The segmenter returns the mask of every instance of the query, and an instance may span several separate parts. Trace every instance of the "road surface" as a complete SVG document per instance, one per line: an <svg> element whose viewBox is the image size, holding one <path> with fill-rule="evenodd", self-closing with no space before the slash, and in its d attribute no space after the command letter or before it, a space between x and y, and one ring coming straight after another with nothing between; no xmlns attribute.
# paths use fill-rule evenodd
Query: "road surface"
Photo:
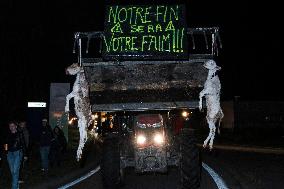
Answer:
<svg viewBox="0 0 284 189"><path fill-rule="evenodd" d="M148 188L155 189L176 189L180 187L178 187L179 181L179 177L178 170L175 168L170 168L169 173L165 175L161 174L155 174L153 173L149 174L137 175L135 174L133 169L129 169L127 170L125 187L124 185L121 189L150 189ZM102 185L100 177L100 170L98 173L73 187L70 188L75 189L82 189L91 188L102 189ZM201 189L208 189L208 186L213 189L217 188L216 185L213 180L208 174L205 170L202 173L202 180Z"/></svg>
<svg viewBox="0 0 284 189"><path fill-rule="evenodd" d="M222 179L229 189L250 189L283 188L284 184L284 155L263 154L244 152L222 151L217 151L213 153L203 152L202 155L203 162L207 164ZM153 174L136 175L132 169L127 170L126 181L126 185L121 189L179 189L179 174L177 168L171 168L167 175L156 174L152 173ZM86 188L102 189L102 185L100 177L100 170L90 177L75 185L68 188L77 189L88 189ZM218 187L212 176L208 172L204 167L202 170L202 180L200 189L217 189Z"/></svg>

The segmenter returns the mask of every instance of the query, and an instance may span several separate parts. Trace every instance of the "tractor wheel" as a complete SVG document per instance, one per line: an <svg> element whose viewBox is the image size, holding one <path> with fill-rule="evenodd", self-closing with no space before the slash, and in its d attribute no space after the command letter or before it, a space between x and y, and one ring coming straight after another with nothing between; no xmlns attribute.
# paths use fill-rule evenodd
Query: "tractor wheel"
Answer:
<svg viewBox="0 0 284 189"><path fill-rule="evenodd" d="M201 161L198 147L196 145L196 140L192 129L185 129L181 132L180 137L180 164L181 184L181 189L196 189L200 187L201 177Z"/></svg>
<svg viewBox="0 0 284 189"><path fill-rule="evenodd" d="M103 145L101 166L102 174L102 180L104 188L105 189L117 189L120 183L120 159L119 142L118 138L109 138L104 140Z"/></svg>

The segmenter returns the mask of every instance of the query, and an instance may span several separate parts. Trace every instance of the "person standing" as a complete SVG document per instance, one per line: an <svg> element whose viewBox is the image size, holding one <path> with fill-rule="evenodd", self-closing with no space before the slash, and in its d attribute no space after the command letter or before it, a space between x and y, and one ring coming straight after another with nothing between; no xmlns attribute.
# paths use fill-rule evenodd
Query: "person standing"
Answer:
<svg viewBox="0 0 284 189"><path fill-rule="evenodd" d="M30 140L29 136L29 132L26 125L26 121L21 121L19 124L19 131L22 132L24 137L25 143L27 150L29 149L29 140L30 142L29 138Z"/></svg>
<svg viewBox="0 0 284 189"><path fill-rule="evenodd" d="M6 149L4 149L8 151L7 156L7 158L10 170L12 177L12 189L18 189L19 185L18 183L20 167L23 155L24 156L26 160L26 152L24 136L23 137L22 133L17 130L17 126L16 122L12 121L10 122L9 123L9 131L7 140Z"/></svg>
<svg viewBox="0 0 284 189"><path fill-rule="evenodd" d="M112 116L109 114L107 114L106 119L102 124L102 135L105 136L109 133L110 133L112 132L113 124Z"/></svg>
<svg viewBox="0 0 284 189"><path fill-rule="evenodd" d="M3 134L2 128L0 128L0 179L2 175L2 165L4 154L4 146L2 132Z"/></svg>
<svg viewBox="0 0 284 189"><path fill-rule="evenodd" d="M47 120L48 119L43 119L42 122L42 126L40 136L40 146L41 164L41 170L45 172L48 171L49 161L49 157L50 147L53 136L51 128L48 123Z"/></svg>
<svg viewBox="0 0 284 189"><path fill-rule="evenodd" d="M53 130L53 134L54 138L53 138L51 147L50 152L50 165L52 166L55 164L57 164L57 166L60 166L62 159L63 153L65 153L67 145L67 142L63 132L60 128L61 127L56 126Z"/></svg>
<svg viewBox="0 0 284 189"><path fill-rule="evenodd" d="M29 132L26 126L26 121L20 121L18 129L19 132L23 135L25 142L26 155L28 158L29 154ZM27 161L26 160L28 159L22 159L22 164L21 162L20 170L19 183L23 183L24 182L23 179L24 178L23 174L23 170Z"/></svg>

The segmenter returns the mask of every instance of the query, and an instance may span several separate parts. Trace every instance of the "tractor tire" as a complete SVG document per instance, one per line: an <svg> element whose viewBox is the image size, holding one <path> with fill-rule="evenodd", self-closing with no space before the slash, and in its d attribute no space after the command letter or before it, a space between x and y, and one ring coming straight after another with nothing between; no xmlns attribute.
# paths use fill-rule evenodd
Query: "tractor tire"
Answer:
<svg viewBox="0 0 284 189"><path fill-rule="evenodd" d="M180 135L180 165L181 185L181 189L197 189L200 187L201 177L201 160L199 150L196 144L196 140L192 129L183 129Z"/></svg>
<svg viewBox="0 0 284 189"><path fill-rule="evenodd" d="M102 176L102 180L104 188L105 189L115 189L119 187L120 181L120 156L119 143L119 139L114 137L110 138L108 138L104 140L103 144L101 166Z"/></svg>

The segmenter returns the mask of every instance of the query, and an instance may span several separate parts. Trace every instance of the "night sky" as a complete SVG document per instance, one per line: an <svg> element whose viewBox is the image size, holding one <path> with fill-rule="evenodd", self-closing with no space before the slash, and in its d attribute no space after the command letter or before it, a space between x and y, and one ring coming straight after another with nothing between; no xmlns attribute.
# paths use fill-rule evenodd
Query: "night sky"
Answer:
<svg viewBox="0 0 284 189"><path fill-rule="evenodd" d="M86 31L103 30L105 3L125 3L139 4L143 1L120 1L105 1L93 0L85 1L63 0L54 1L46 0L20 1L10 0L6 2L0 1L0 74L1 83L0 90L0 119L7 119L10 115L23 114L26 107L27 101L49 101L49 82L73 82L75 78L65 75L64 69L75 61L72 51L74 31ZM187 23L189 27L205 27L216 26L220 27L223 47L217 60L222 69L220 75L222 86L222 100L229 100L238 95L245 100L282 100L284 92L280 92L283 79L281 66L282 62L280 48L283 35L279 28L282 24L280 14L280 5L272 4L268 1L263 2L255 1L230 1L226 0L212 1L189 0L185 1L162 0L156 1L148 1L144 0L142 4L152 3L163 4L164 2L173 3L182 3L186 5L187 13Z"/></svg>

